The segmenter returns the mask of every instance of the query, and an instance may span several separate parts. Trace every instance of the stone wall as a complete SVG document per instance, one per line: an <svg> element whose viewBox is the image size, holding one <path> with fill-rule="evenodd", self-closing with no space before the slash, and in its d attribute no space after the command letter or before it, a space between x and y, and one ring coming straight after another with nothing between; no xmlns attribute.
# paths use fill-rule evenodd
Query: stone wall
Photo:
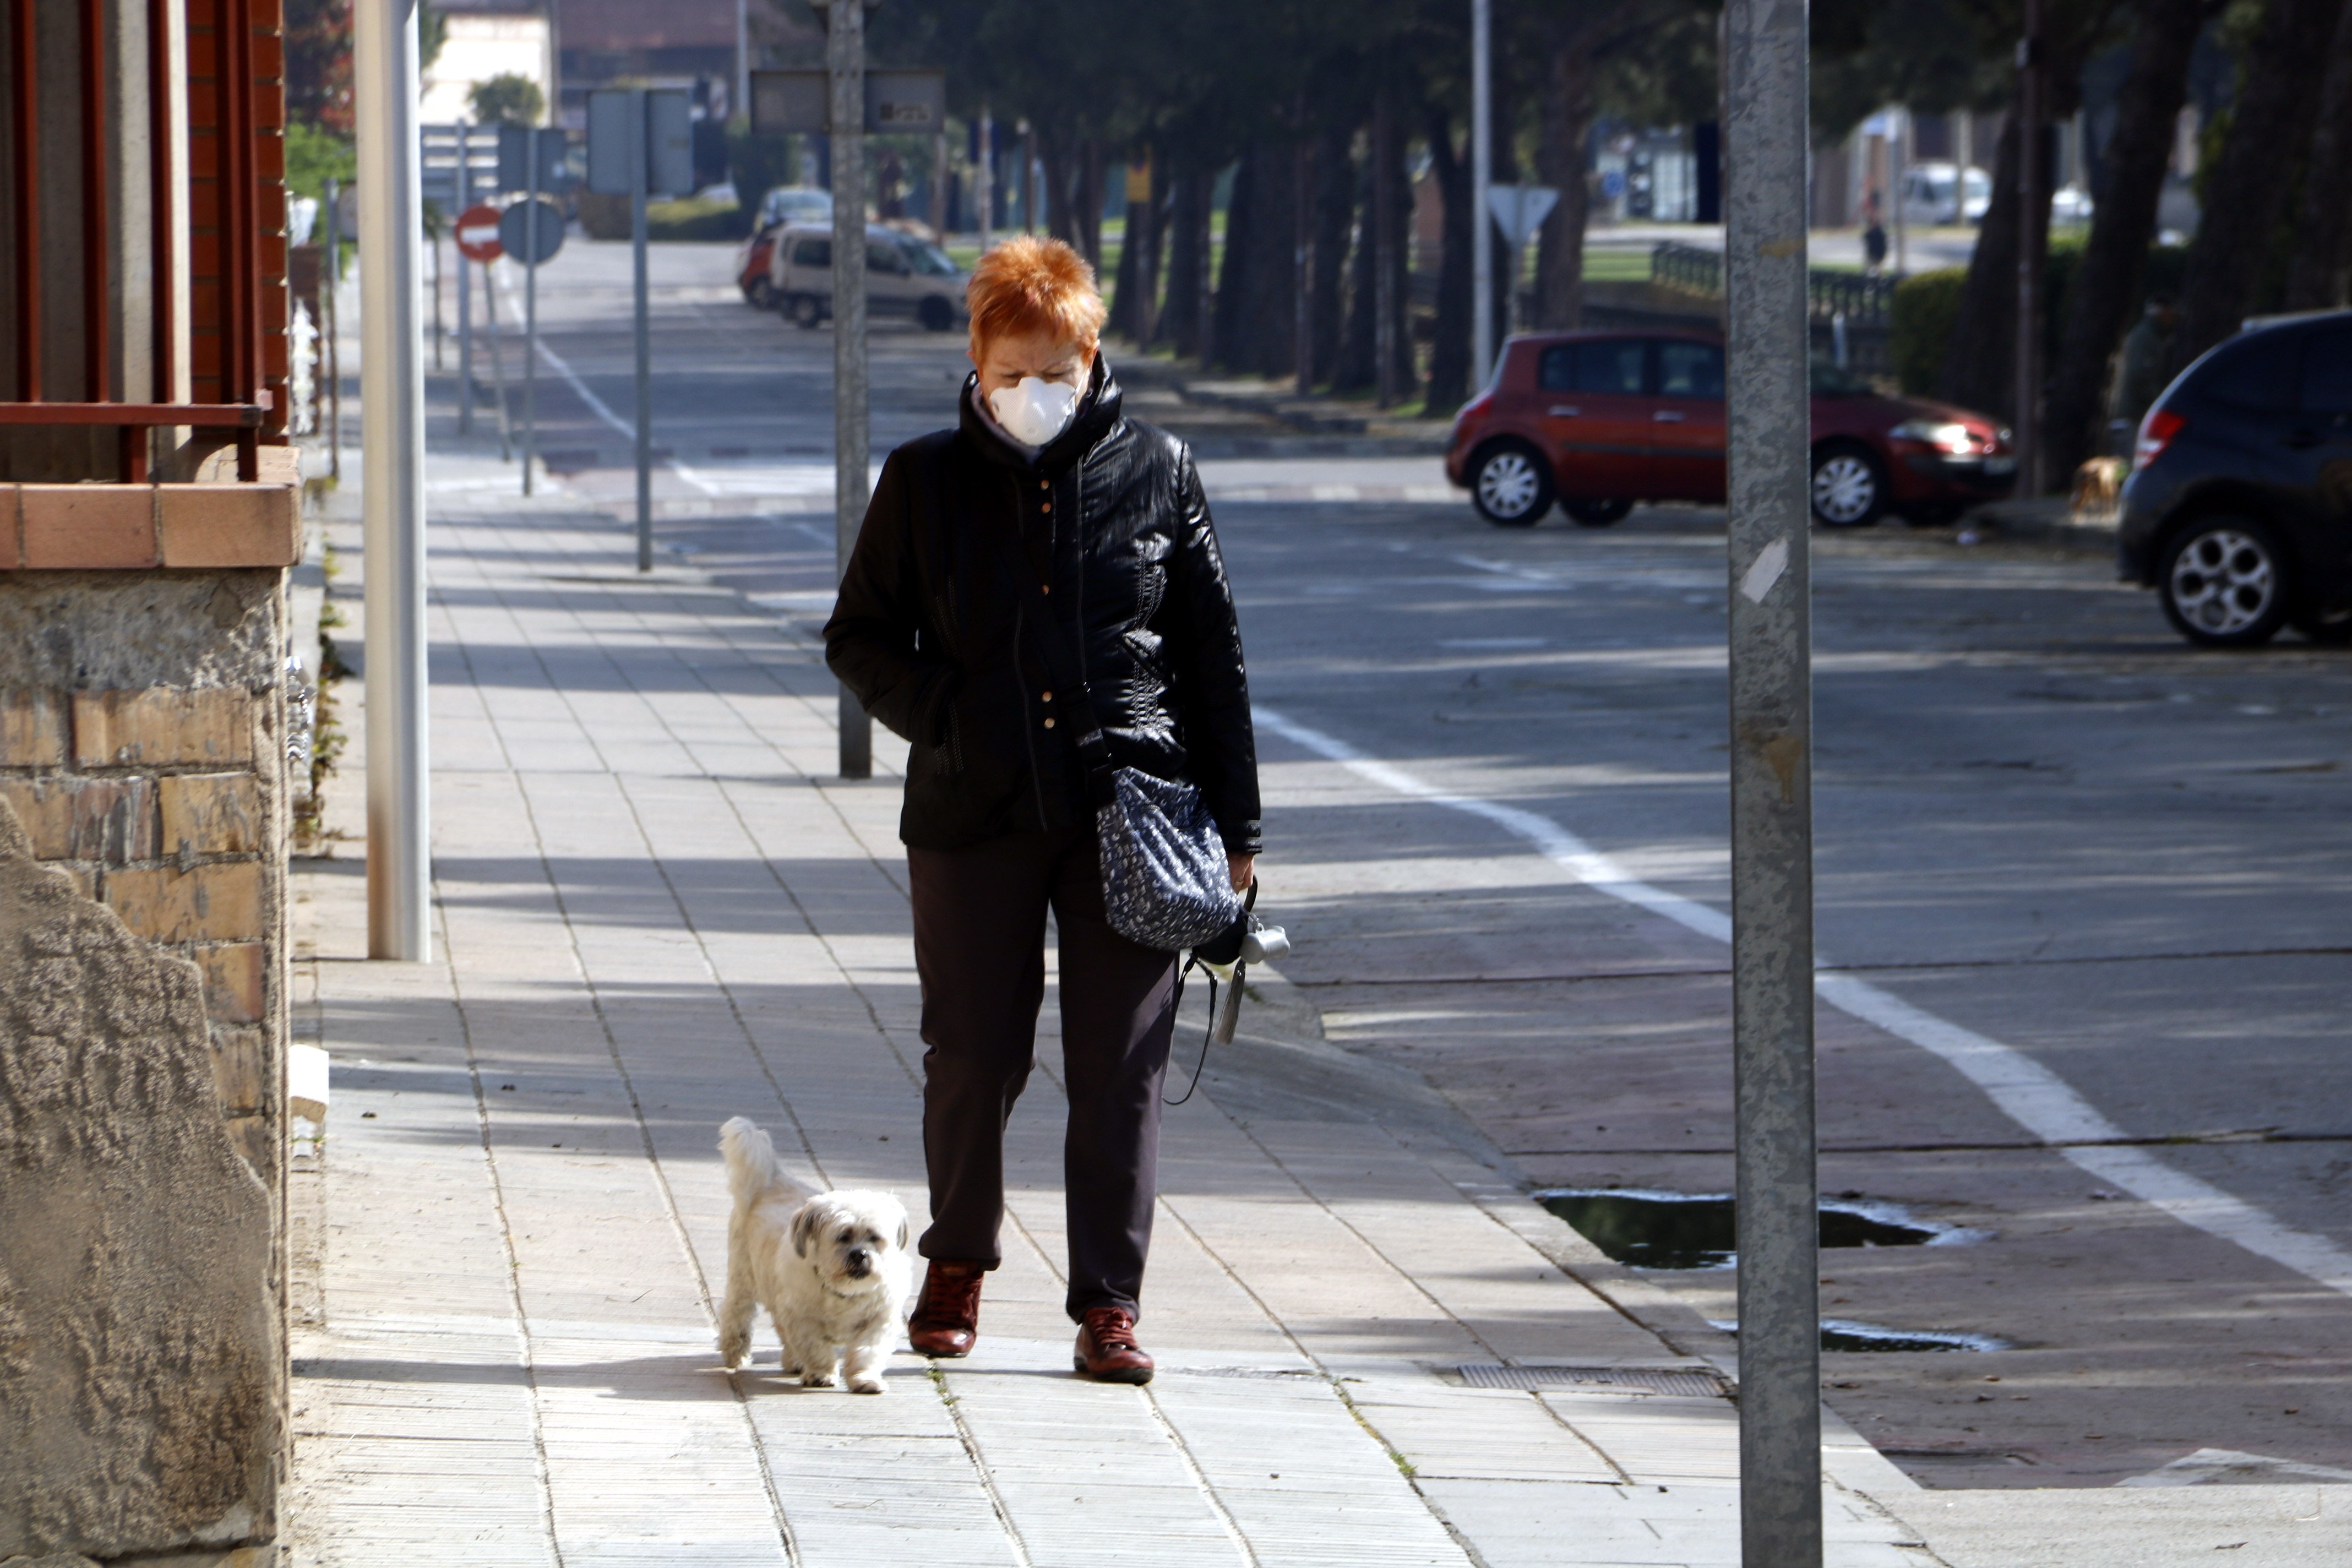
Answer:
<svg viewBox="0 0 2352 1568"><path fill-rule="evenodd" d="M283 1448L287 762L285 572L257 565L226 570L0 571L0 1557L73 1552L96 1560L190 1548L268 1552Z"/></svg>

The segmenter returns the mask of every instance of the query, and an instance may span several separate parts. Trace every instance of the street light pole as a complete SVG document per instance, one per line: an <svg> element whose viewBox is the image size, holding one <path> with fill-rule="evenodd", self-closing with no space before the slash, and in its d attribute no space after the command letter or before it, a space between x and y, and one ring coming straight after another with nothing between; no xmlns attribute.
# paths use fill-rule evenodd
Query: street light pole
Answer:
<svg viewBox="0 0 2352 1568"><path fill-rule="evenodd" d="M865 69L863 27L866 0L830 0L826 54L833 170L833 295L836 471L836 576L845 575L868 502L868 416L865 174ZM839 769L844 779L865 779L872 774L871 721L856 696L844 684L838 693Z"/></svg>
<svg viewBox="0 0 2352 1568"><path fill-rule="evenodd" d="M1822 1553L1811 769L1809 412L1807 284L1808 16L1803 0L1731 0L1727 11L1726 108L1730 159L1727 208L1728 576L1734 1040L1742 1563L1746 1568L1820 1568Z"/></svg>
<svg viewBox="0 0 2352 1568"><path fill-rule="evenodd" d="M649 179L650 96L646 89L631 89L628 146L633 257L635 504L637 571L647 574L653 570L651 501L651 432L650 351L648 319L647 197Z"/></svg>
<svg viewBox="0 0 2352 1568"><path fill-rule="evenodd" d="M371 958L422 962L430 954L424 499L425 414L416 316L422 264L417 0L356 0L353 10L353 87L359 189L362 350L363 554L366 621L367 880Z"/></svg>
<svg viewBox="0 0 2352 1568"><path fill-rule="evenodd" d="M2016 494L2029 500L2042 494L2039 415L2040 355L2039 296L2043 248L2042 218L2047 197L2041 190L2043 173L2041 115L2041 0L2023 0L2023 33L2017 50L2019 114L2016 134L2020 213L2017 247L2013 450L2017 471Z"/></svg>
<svg viewBox="0 0 2352 1568"><path fill-rule="evenodd" d="M988 107L983 103L980 112L977 128L978 150L973 180L975 205L978 213L977 232L979 250L984 255L991 247L993 195L993 123Z"/></svg>
<svg viewBox="0 0 2352 1568"><path fill-rule="evenodd" d="M1472 77L1471 145L1473 170L1470 220L1472 225L1474 390L1483 389L1489 382L1492 367L1494 311L1491 219L1486 209L1492 174L1491 0L1472 0Z"/></svg>
<svg viewBox="0 0 2352 1568"><path fill-rule="evenodd" d="M457 431L461 435L471 434L474 400L473 355L470 263L462 246L457 247L460 389ZM470 210L473 184L469 153L468 123L460 120L455 126L456 172L456 205L459 216Z"/></svg>

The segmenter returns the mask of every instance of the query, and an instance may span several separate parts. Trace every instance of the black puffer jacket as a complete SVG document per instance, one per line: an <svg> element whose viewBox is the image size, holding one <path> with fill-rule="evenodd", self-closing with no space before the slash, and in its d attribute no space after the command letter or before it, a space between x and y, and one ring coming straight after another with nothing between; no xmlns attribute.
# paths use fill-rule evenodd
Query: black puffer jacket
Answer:
<svg viewBox="0 0 2352 1568"><path fill-rule="evenodd" d="M900 836L916 847L954 848L1008 832L1058 828L1091 816L1066 692L1055 691L1015 570L1034 574L1061 621L1063 645L1080 659L1112 762L1201 787L1230 853L1260 849L1259 797L1243 651L1221 556L1190 450L1175 437L1122 417L1118 387L1100 357L1071 428L1031 458L1007 442L974 408L967 379L959 428L915 439L887 459L825 632L828 665L876 718L911 742Z"/></svg>

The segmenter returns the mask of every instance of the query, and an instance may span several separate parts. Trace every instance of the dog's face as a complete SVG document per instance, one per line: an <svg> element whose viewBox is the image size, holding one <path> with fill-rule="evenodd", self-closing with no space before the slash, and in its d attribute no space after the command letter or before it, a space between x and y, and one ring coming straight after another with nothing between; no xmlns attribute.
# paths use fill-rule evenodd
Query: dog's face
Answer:
<svg viewBox="0 0 2352 1568"><path fill-rule="evenodd" d="M825 1284L839 1292L851 1293L880 1284L884 1264L893 1253L903 1253L909 1244L909 1221L902 1204L887 1194L835 1191L812 1196L793 1216L789 1237L795 1255L808 1263Z"/></svg>

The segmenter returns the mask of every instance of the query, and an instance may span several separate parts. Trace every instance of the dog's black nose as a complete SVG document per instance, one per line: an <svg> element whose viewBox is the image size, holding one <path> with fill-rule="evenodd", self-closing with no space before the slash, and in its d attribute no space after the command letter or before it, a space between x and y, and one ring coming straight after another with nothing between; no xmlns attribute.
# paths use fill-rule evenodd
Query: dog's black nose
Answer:
<svg viewBox="0 0 2352 1568"><path fill-rule="evenodd" d="M868 1250L862 1248L854 1248L845 1253L845 1262L848 1271L854 1276L863 1276L870 1268L871 1255Z"/></svg>

